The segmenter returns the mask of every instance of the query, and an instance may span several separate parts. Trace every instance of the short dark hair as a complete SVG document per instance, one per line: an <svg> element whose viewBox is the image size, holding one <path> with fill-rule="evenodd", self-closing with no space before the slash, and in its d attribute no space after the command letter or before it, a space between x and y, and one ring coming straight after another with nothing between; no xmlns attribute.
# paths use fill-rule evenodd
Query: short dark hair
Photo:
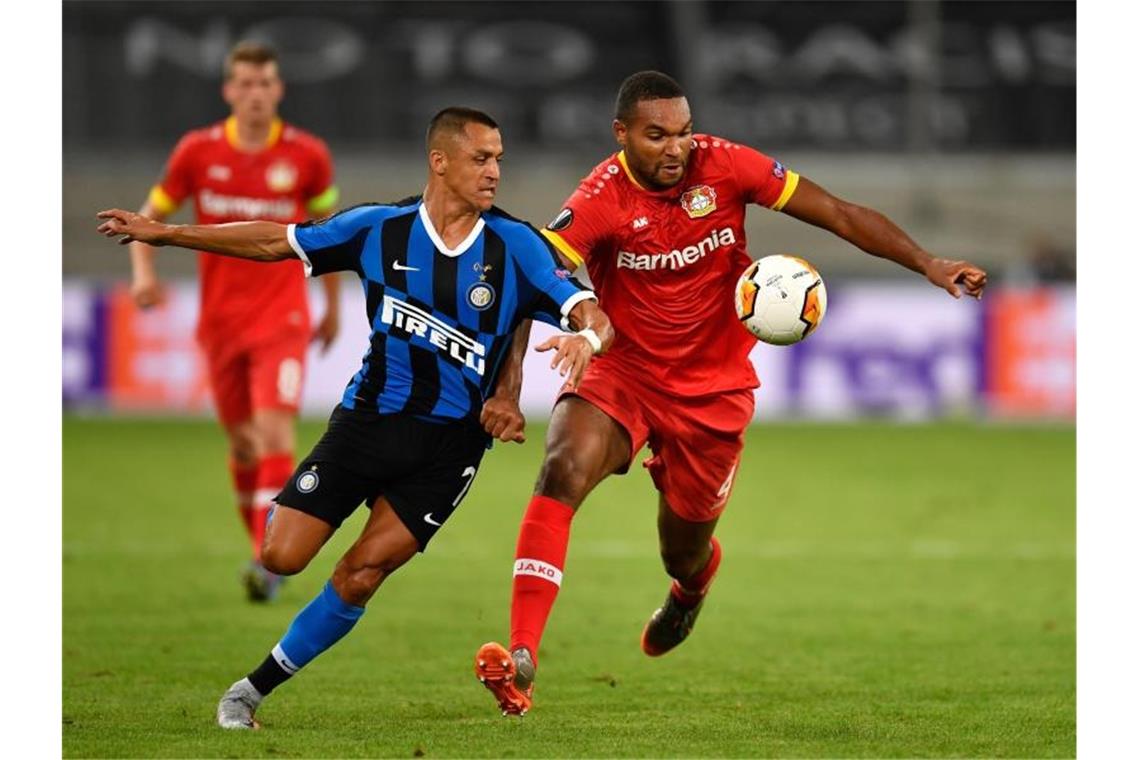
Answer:
<svg viewBox="0 0 1140 760"><path fill-rule="evenodd" d="M425 140L427 149L430 153L431 147L437 136L441 134L454 135L462 134L466 125L473 122L495 129L499 128L497 122L485 112L469 107L452 106L445 108L434 115L429 123Z"/></svg>
<svg viewBox="0 0 1140 760"><path fill-rule="evenodd" d="M619 89L615 105L615 119L625 122L631 118L638 103L645 100L668 99L684 97L684 92L680 84L666 74L650 70L635 73L624 80Z"/></svg>
<svg viewBox="0 0 1140 760"><path fill-rule="evenodd" d="M242 62L260 65L278 61L277 53L271 46L257 41L245 40L237 43L226 56L224 68L224 77L229 80L233 75L233 68L236 63Z"/></svg>

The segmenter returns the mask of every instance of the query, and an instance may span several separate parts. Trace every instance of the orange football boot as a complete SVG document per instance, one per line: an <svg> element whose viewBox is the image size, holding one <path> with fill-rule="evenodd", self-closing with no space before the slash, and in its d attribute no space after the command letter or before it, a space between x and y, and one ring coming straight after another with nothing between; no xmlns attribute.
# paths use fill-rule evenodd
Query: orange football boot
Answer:
<svg viewBox="0 0 1140 760"><path fill-rule="evenodd" d="M534 666L529 652L524 648L511 652L496 642L488 642L479 649L475 657L474 670L479 681L495 696L503 715L525 715L532 705Z"/></svg>

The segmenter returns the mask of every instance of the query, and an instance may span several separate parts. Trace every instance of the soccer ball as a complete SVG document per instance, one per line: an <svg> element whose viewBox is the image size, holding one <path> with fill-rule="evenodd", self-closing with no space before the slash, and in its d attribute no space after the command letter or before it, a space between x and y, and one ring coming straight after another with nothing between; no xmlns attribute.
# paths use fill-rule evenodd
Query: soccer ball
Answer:
<svg viewBox="0 0 1140 760"><path fill-rule="evenodd" d="M804 259L787 255L770 255L754 261L739 278L735 291L735 305L737 315L747 329L761 341L775 345L789 345L799 342L814 330L823 319L827 303L826 288L817 270Z"/></svg>

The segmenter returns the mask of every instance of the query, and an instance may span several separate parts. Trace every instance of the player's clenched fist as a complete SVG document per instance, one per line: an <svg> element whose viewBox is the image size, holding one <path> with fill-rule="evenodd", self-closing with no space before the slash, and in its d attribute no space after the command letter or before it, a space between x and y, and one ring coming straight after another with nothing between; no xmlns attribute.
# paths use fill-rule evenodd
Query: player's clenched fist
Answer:
<svg viewBox="0 0 1140 760"><path fill-rule="evenodd" d="M504 442L525 442L525 419L516 401L495 396L485 400L480 416L480 422L487 433L497 440Z"/></svg>
<svg viewBox="0 0 1140 760"><path fill-rule="evenodd" d="M956 298L960 298L961 290L958 286L963 286L967 295L979 299L986 284L986 271L965 261L941 259L937 258L930 261L925 272L926 276L931 283L947 291Z"/></svg>

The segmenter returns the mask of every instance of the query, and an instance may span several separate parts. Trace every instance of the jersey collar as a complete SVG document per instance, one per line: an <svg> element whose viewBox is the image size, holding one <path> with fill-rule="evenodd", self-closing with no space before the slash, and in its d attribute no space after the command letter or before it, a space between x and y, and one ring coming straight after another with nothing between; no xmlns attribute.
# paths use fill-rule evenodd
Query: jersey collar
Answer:
<svg viewBox="0 0 1140 760"><path fill-rule="evenodd" d="M623 148L617 155L618 160L628 179L638 188L644 191L649 192L636 178L630 169Z"/></svg>
<svg viewBox="0 0 1140 760"><path fill-rule="evenodd" d="M485 223L482 215L477 219L470 233L456 248L452 249L447 247L433 225L426 209L426 205L421 201L418 213L421 221L429 237L437 250L446 256L456 258L468 250L475 242L483 230Z"/></svg>
<svg viewBox="0 0 1140 760"><path fill-rule="evenodd" d="M224 133L228 144L237 151L243 151L238 136L238 128L236 117L232 115L226 119L224 126ZM283 121L279 118L274 118L271 124L268 136L265 142L259 149L263 150L271 148L279 141L283 128Z"/></svg>

